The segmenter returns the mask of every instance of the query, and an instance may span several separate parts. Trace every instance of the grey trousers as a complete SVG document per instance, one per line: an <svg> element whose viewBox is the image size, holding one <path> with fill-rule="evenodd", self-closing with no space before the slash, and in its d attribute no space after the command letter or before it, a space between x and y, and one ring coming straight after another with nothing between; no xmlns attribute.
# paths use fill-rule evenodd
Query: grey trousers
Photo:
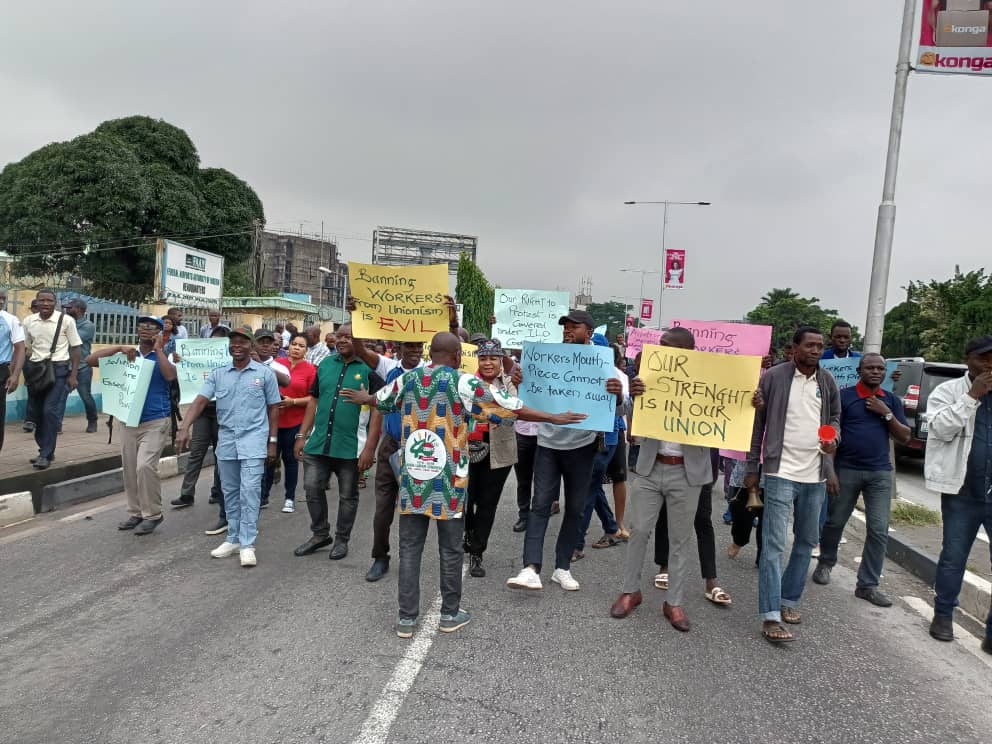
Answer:
<svg viewBox="0 0 992 744"><path fill-rule="evenodd" d="M437 528L440 565L440 587L442 598L441 615L452 615L458 613L462 590L462 577L464 525L464 519L434 520L425 515L401 514L399 518L399 556L400 560L398 584L399 617L416 620L420 611L420 579L422 555L430 524L434 523Z"/></svg>
<svg viewBox="0 0 992 744"><path fill-rule="evenodd" d="M666 600L670 606L681 606L683 602L690 558L694 553L695 534L693 525L701 488L688 483L683 465L664 465L656 461L648 476L636 476L632 486L629 528L631 533L628 543L624 570L623 593L641 592L641 574L651 536L663 504L667 505L669 544L669 587Z"/></svg>
<svg viewBox="0 0 992 744"><path fill-rule="evenodd" d="M127 499L127 511L131 516L154 520L161 518L161 483L158 471L159 460L167 439L170 418L162 418L142 423L138 427L119 426L120 435L124 485Z"/></svg>

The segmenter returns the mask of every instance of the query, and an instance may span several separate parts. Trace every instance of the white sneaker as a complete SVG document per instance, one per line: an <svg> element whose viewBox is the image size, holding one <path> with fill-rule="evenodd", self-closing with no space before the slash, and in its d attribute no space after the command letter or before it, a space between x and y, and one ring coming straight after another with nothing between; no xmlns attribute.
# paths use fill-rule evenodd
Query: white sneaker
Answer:
<svg viewBox="0 0 992 744"><path fill-rule="evenodd" d="M531 567L525 567L518 575L507 580L506 586L513 588L532 590L540 590L544 589L539 576Z"/></svg>
<svg viewBox="0 0 992 744"><path fill-rule="evenodd" d="M240 550L240 544L225 541L218 547L211 551L211 556L215 558L224 558L232 556Z"/></svg>
<svg viewBox="0 0 992 744"><path fill-rule="evenodd" d="M552 582L557 583L566 591L577 591L580 587L579 583L575 580L571 574L570 570L556 569L553 573L551 578Z"/></svg>
<svg viewBox="0 0 992 744"><path fill-rule="evenodd" d="M245 548L240 550L240 562L242 567L253 567L257 565L257 561L254 548Z"/></svg>
<svg viewBox="0 0 992 744"><path fill-rule="evenodd" d="M811 553L811 557L814 558L818 558L820 555L820 546L818 543L814 548Z"/></svg>
<svg viewBox="0 0 992 744"><path fill-rule="evenodd" d="M294 513L295 509L295 504L293 500L287 499L284 503L282 510L283 513Z"/></svg>

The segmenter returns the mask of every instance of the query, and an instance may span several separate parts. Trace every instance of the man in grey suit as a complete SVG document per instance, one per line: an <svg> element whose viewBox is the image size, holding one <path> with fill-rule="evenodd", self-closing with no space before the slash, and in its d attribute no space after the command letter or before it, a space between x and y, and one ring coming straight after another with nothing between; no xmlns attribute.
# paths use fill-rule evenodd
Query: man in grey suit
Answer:
<svg viewBox="0 0 992 744"><path fill-rule="evenodd" d="M632 518L624 571L623 592L611 607L610 614L617 619L627 617L642 602L641 575L648 544L663 505L667 505L670 550L668 599L663 606L664 614L674 628L685 633L689 630L689 622L682 606L690 559L693 554L694 530L693 524L702 486L712 483L713 473L709 448L685 445L652 439L641 438L632 491ZM659 345L694 350L694 336L687 329L679 327L665 332ZM643 381L636 377L630 384L631 397L643 395L645 388Z"/></svg>

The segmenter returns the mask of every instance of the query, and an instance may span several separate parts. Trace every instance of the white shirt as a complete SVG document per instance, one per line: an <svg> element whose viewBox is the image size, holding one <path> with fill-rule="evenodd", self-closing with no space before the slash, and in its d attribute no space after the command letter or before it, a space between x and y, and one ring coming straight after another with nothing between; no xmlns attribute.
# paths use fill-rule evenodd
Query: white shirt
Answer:
<svg viewBox="0 0 992 744"><path fill-rule="evenodd" d="M283 360L270 357L269 359L260 363L270 368L277 378L277 384L281 387L288 386L291 380L290 371L288 368L288 360Z"/></svg>
<svg viewBox="0 0 992 744"><path fill-rule="evenodd" d="M291 333L285 329L282 333L282 348L288 348L291 337Z"/></svg>
<svg viewBox="0 0 992 744"><path fill-rule="evenodd" d="M175 328L173 335L176 339L188 339L188 330L184 325L180 325Z"/></svg>
<svg viewBox="0 0 992 744"><path fill-rule="evenodd" d="M663 440L659 440L658 454L663 456L682 457L683 453L681 444L670 442Z"/></svg>
<svg viewBox="0 0 992 744"><path fill-rule="evenodd" d="M821 483L821 456L818 430L821 424L821 408L822 402L816 375L808 377L797 369L792 381L784 428L782 453L778 473L767 473L801 483Z"/></svg>
<svg viewBox="0 0 992 744"><path fill-rule="evenodd" d="M402 363L400 357L392 359L383 355L379 355L379 361L375 369L376 374L380 376L385 381L389 372L398 367L401 367ZM425 361L422 359L414 369L425 366ZM407 370L403 368L405 372L413 370Z"/></svg>
<svg viewBox="0 0 992 744"><path fill-rule="evenodd" d="M39 362L50 358L54 362L68 362L70 358L69 351L71 347L78 347L83 344L77 332L74 319L66 314L54 311L46 321L37 313L27 316L24 321L23 328L25 344L31 348L30 361ZM53 339L60 315L64 316L54 352L50 353Z"/></svg>

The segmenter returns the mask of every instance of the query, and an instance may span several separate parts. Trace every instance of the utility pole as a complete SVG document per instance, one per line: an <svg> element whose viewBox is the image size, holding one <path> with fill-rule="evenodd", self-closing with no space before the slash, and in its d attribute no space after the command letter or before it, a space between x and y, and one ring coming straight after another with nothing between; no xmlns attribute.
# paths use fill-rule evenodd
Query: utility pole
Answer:
<svg viewBox="0 0 992 744"><path fill-rule="evenodd" d="M896 212L895 193L905 106L909 75L913 28L915 22L916 0L905 0L898 56L882 197L878 211L865 331L864 352L880 352L882 343L887 287L890 269Z"/></svg>
<svg viewBox="0 0 992 744"><path fill-rule="evenodd" d="M261 296L264 276L262 250L261 252L262 223L258 218L253 221L253 242L251 258L251 272L255 296Z"/></svg>

